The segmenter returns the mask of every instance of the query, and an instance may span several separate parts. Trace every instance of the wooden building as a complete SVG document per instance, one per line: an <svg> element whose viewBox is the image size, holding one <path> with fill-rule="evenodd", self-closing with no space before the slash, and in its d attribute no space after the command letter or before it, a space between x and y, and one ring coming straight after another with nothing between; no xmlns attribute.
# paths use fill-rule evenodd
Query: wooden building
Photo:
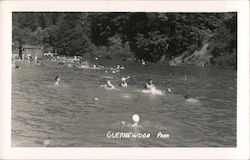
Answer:
<svg viewBox="0 0 250 160"><path fill-rule="evenodd" d="M42 46L30 45L18 45L12 44L12 52L13 56L17 56L17 54L20 58L24 57L22 58L27 58L27 56L37 57L35 56L39 57L38 58L43 56L43 48Z"/></svg>

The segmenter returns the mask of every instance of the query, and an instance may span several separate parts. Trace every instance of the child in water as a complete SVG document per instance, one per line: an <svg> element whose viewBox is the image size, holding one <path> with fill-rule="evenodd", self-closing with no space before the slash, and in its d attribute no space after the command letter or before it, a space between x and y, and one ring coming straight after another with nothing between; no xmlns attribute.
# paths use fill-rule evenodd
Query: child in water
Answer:
<svg viewBox="0 0 250 160"><path fill-rule="evenodd" d="M155 85L153 83L152 79L149 79L145 84L144 88L147 89L156 89Z"/></svg>
<svg viewBox="0 0 250 160"><path fill-rule="evenodd" d="M108 80L107 81L106 87L108 88L115 89L115 86L110 82L112 81Z"/></svg>
<svg viewBox="0 0 250 160"><path fill-rule="evenodd" d="M127 78L123 77L122 77L120 85L121 85L121 87L127 88L127 84L126 80L130 78L129 75Z"/></svg>
<svg viewBox="0 0 250 160"><path fill-rule="evenodd" d="M60 77L58 76L56 76L55 78L55 82L56 81L54 85L57 86L59 86L60 81Z"/></svg>

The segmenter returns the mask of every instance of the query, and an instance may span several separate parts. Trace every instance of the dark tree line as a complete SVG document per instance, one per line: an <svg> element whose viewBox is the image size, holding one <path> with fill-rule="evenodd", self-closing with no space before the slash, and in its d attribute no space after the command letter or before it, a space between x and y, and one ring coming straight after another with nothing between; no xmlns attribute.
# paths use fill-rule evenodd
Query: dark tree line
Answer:
<svg viewBox="0 0 250 160"><path fill-rule="evenodd" d="M142 12L100 13L84 13L76 12L72 13L56 12L15 12L13 15L13 23L12 27L13 33L13 43L19 45L25 44L40 45L44 46L44 51L57 52L63 55L78 55L86 57L99 57L117 59L142 59L152 62L167 61L184 53L191 56L195 51L200 49L204 44L209 43L208 53L212 56L209 63L216 66L224 66L232 68L236 68L237 48L237 13L146 13Z"/></svg>

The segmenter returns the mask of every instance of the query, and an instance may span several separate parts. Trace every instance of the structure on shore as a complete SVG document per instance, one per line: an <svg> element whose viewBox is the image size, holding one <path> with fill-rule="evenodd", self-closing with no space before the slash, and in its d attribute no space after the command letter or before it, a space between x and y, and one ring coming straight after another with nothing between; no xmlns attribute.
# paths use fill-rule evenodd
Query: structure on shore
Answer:
<svg viewBox="0 0 250 160"><path fill-rule="evenodd" d="M27 58L28 56L37 57L35 56L39 57L42 57L43 55L43 46L33 45L17 45L13 43L12 46L12 55L15 57L19 56L20 59Z"/></svg>

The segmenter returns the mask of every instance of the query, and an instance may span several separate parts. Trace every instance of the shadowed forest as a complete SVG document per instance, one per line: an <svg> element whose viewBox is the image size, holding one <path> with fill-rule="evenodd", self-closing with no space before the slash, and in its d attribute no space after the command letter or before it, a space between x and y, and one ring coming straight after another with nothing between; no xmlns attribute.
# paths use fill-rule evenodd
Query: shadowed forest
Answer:
<svg viewBox="0 0 250 160"><path fill-rule="evenodd" d="M87 58L100 58L126 60L130 61L139 60L143 60L154 63L167 63L173 65L194 65L206 67L228 68L237 69L237 13L155 13L133 12L112 13L65 12L13 12L12 21L12 43L17 46L21 46L26 44L43 46L43 52L56 52L60 55L73 56L77 55Z"/></svg>

